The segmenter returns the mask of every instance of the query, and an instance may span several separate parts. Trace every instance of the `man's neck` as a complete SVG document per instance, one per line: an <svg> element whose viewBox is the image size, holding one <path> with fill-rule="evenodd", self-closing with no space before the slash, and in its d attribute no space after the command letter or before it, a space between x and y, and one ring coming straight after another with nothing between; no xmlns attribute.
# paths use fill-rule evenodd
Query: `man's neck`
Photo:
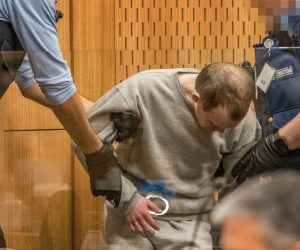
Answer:
<svg viewBox="0 0 300 250"><path fill-rule="evenodd" d="M184 94L190 103L192 103L192 94L195 90L195 85L196 79L198 74L190 73L183 73L178 75L179 81L180 84Z"/></svg>

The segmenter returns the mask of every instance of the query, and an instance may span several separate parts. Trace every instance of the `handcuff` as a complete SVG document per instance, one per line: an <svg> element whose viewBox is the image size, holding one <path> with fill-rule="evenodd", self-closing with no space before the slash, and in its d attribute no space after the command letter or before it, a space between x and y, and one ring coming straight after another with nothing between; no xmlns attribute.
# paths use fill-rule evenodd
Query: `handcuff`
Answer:
<svg viewBox="0 0 300 250"><path fill-rule="evenodd" d="M153 215L160 216L164 215L165 214L166 214L169 209L169 204L168 200L161 196L156 194L150 193L145 197L148 199L152 201L152 200L156 199L160 200L164 202L165 206L164 210L160 213L157 213L151 210L149 210L149 213Z"/></svg>

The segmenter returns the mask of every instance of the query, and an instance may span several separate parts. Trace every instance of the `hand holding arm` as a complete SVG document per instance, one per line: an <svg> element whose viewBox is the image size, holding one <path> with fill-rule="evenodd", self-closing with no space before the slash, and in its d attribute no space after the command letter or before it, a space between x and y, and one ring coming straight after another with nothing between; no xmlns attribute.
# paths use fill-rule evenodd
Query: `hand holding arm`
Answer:
<svg viewBox="0 0 300 250"><path fill-rule="evenodd" d="M286 141L290 150L294 150L300 148L300 114L299 112L295 118L294 118L279 130L279 135L283 137Z"/></svg>
<svg viewBox="0 0 300 250"><path fill-rule="evenodd" d="M105 196L109 200L114 202L115 207L118 207L120 202L122 181L121 180L121 166L119 165L117 157L114 155L113 148L111 144L105 144L99 151L89 154L85 154L88 171L90 177L91 191L94 196Z"/></svg>

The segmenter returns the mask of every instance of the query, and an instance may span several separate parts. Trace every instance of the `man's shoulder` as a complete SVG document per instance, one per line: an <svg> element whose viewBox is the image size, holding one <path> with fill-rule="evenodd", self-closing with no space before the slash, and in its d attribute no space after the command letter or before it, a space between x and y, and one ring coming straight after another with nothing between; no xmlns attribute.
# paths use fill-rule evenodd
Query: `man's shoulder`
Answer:
<svg viewBox="0 0 300 250"><path fill-rule="evenodd" d="M256 115L254 111L250 109L249 109L246 115L240 124L242 131L248 131L248 132L252 131L256 131L257 134L260 134L261 132L261 127L256 117Z"/></svg>
<svg viewBox="0 0 300 250"><path fill-rule="evenodd" d="M257 120L256 116L255 111L253 111L250 107L246 115L243 120L247 123L248 122L256 122Z"/></svg>
<svg viewBox="0 0 300 250"><path fill-rule="evenodd" d="M148 86L152 84L157 84L161 85L165 82L169 82L175 79L177 79L178 74L181 73L200 73L199 69L187 68L172 68L168 69L151 69L139 72L129 77L123 81L122 80L121 85L137 86L146 85Z"/></svg>
<svg viewBox="0 0 300 250"><path fill-rule="evenodd" d="M128 79L148 76L159 75L166 75L182 73L199 73L200 71L199 69L193 68L165 68L163 69L150 69L139 72L129 77Z"/></svg>
<svg viewBox="0 0 300 250"><path fill-rule="evenodd" d="M255 112L250 109L249 109L246 115L245 116L237 126L233 128L226 130L230 133L235 133L240 134L242 130L243 131L247 131L250 132L252 129L253 131L261 128L255 114Z"/></svg>

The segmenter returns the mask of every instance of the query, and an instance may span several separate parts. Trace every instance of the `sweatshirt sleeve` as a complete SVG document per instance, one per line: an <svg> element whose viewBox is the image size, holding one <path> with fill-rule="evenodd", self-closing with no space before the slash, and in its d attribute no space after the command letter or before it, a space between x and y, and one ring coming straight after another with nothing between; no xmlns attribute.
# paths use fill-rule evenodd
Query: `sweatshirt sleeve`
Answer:
<svg viewBox="0 0 300 250"><path fill-rule="evenodd" d="M121 89L127 88L125 87L123 82L112 89L103 96L97 100L93 106L90 109L88 113L88 118L94 130L100 139L104 142L110 143L113 139L116 134L115 128L113 123L110 119L110 114L113 112L120 112L132 114L140 118L140 114L136 111L138 110L132 108L127 99L125 99L122 93Z"/></svg>
<svg viewBox="0 0 300 250"><path fill-rule="evenodd" d="M116 134L115 128L113 123L110 119L110 113L115 112L121 112L132 113L140 118L140 114L133 109L129 103L122 94L120 89L127 88L122 85L124 84L119 84L98 100L90 109L88 113L88 117L90 122L96 133L101 140L106 143L110 143L113 139ZM121 198L120 203L118 208L124 215L128 214L135 205L138 200L140 196L134 184L126 177L125 173L122 177L122 187Z"/></svg>

